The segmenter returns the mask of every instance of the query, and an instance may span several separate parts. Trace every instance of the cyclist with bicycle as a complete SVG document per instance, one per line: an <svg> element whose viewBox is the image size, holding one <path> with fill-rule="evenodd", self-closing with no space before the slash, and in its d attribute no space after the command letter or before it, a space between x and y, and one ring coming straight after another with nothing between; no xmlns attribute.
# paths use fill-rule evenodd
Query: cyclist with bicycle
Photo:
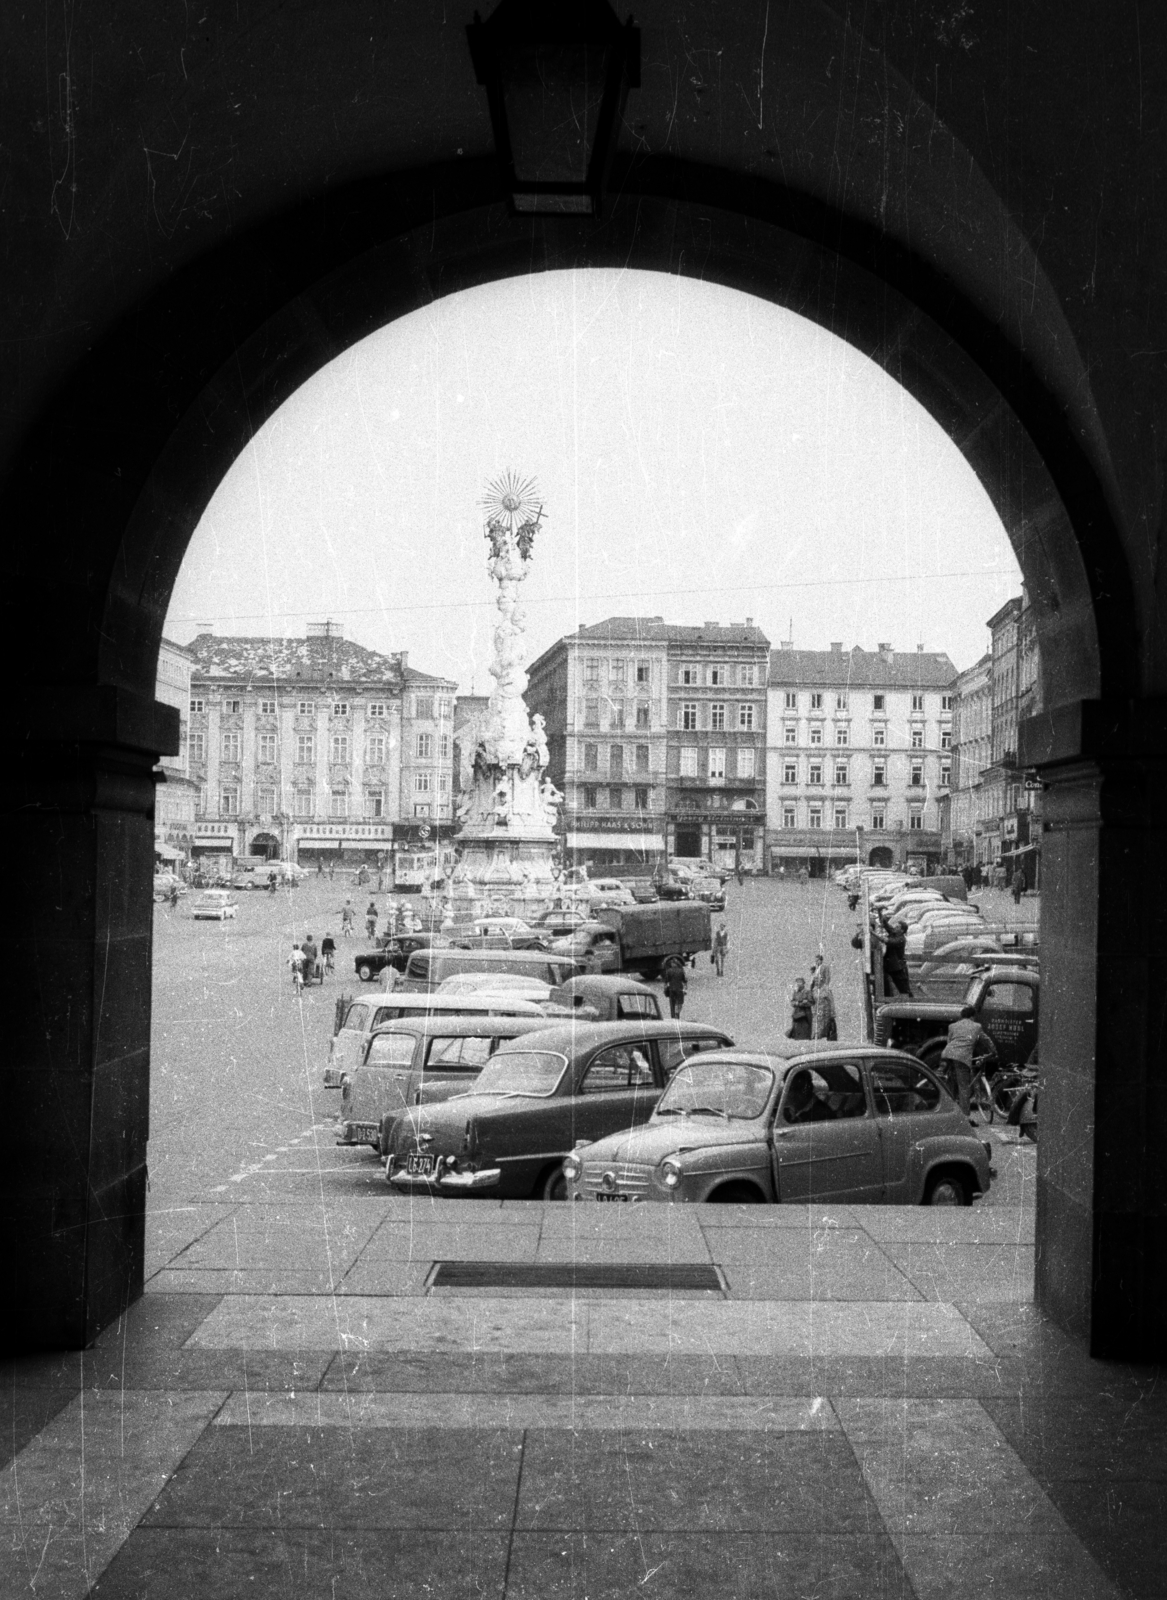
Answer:
<svg viewBox="0 0 1167 1600"><path fill-rule="evenodd" d="M950 1084L964 1114L971 1116L971 1088L974 1069L974 1058L995 1052L995 1046L976 1020L973 1007L966 1005L961 1007L959 1018L949 1025L947 1041L940 1059L940 1069Z"/></svg>

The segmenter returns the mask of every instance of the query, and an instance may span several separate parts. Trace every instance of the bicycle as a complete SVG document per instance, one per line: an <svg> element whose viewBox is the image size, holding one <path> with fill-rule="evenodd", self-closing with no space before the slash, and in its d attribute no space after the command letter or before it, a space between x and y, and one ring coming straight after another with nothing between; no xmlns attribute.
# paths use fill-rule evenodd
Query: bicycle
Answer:
<svg viewBox="0 0 1167 1600"><path fill-rule="evenodd" d="M293 993L293 997L297 999L301 998L304 990L304 978L302 966L298 964L292 967L291 974Z"/></svg>

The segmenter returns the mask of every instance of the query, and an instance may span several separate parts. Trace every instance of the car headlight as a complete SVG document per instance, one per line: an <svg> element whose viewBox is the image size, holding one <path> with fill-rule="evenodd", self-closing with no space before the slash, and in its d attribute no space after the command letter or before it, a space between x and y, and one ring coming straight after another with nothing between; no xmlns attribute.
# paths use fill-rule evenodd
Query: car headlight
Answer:
<svg viewBox="0 0 1167 1600"><path fill-rule="evenodd" d="M563 1161L562 1170L567 1181L574 1183L579 1181L582 1173L582 1160L578 1155L573 1153L566 1156Z"/></svg>
<svg viewBox="0 0 1167 1600"><path fill-rule="evenodd" d="M663 1184L670 1189L674 1188L680 1183L682 1176L682 1170L678 1162L672 1158L666 1158L660 1165L660 1177Z"/></svg>

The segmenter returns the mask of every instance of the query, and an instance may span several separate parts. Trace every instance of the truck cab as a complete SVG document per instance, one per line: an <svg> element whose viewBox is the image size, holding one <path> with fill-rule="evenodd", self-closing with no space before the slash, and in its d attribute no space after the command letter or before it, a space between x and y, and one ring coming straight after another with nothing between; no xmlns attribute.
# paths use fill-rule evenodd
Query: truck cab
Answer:
<svg viewBox="0 0 1167 1600"><path fill-rule="evenodd" d="M957 1020L964 1005L972 1007L973 1015L995 1046L1000 1065L1022 1065L1028 1060L1038 1040L1040 976L1035 967L998 963L979 969L972 977L962 998L955 1001L932 1001L902 997L879 1004L875 1013L875 1043L909 1051L925 1062L934 1065L942 1053L950 1023Z"/></svg>

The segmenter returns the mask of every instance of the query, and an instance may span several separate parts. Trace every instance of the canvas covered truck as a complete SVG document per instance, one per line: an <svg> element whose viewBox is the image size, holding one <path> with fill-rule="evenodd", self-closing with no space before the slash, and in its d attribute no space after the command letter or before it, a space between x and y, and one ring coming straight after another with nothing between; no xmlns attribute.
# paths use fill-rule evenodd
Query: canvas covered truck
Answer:
<svg viewBox="0 0 1167 1600"><path fill-rule="evenodd" d="M665 960L672 955L686 960L699 951L710 950L712 941L710 906L698 901L664 901L641 905L596 907L593 919L581 925L571 935L552 941L552 949L593 965L596 972L633 971L650 978L658 976Z"/></svg>

